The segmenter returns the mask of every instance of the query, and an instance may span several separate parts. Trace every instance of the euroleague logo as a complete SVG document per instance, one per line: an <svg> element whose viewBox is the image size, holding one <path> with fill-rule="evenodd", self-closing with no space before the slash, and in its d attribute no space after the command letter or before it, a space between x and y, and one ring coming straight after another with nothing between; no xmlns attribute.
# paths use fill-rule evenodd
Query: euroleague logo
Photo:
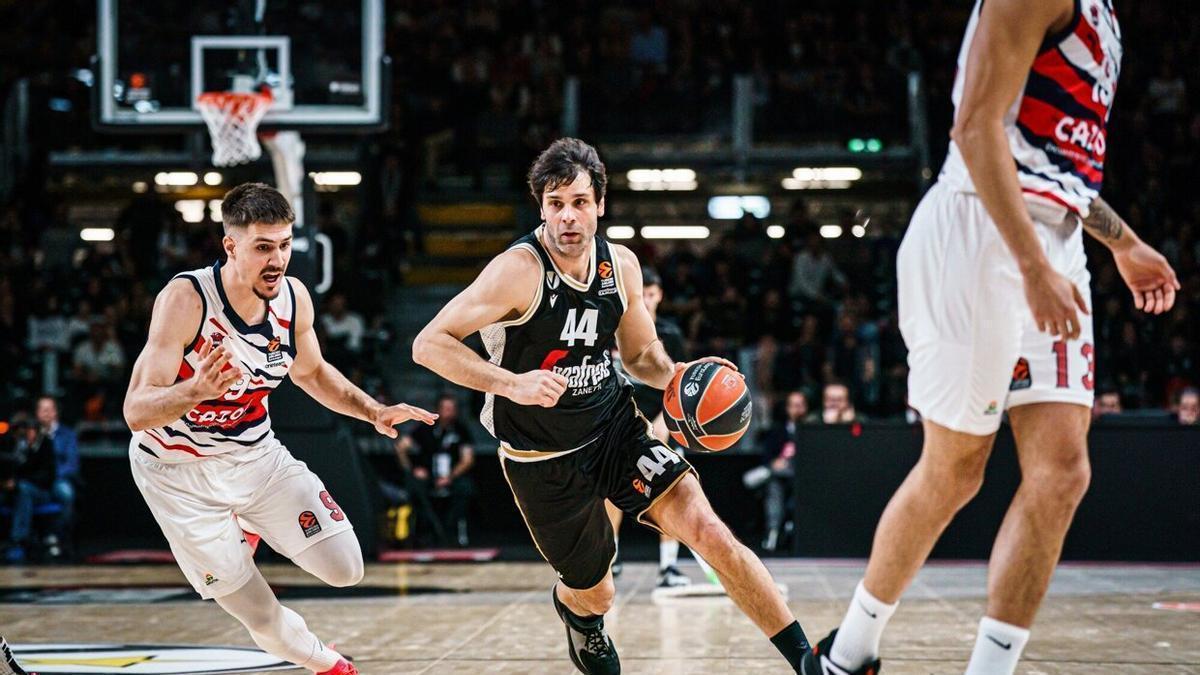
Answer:
<svg viewBox="0 0 1200 675"><path fill-rule="evenodd" d="M20 665L27 671L41 675L145 675L149 674L206 675L294 670L295 666L256 649L222 646L78 644L46 644L42 645L11 645L14 655Z"/></svg>

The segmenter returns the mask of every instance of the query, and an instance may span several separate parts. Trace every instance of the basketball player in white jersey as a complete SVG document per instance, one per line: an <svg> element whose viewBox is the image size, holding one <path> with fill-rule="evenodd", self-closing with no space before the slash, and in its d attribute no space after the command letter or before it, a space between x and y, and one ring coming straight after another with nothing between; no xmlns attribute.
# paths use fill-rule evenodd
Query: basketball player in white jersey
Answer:
<svg viewBox="0 0 1200 675"><path fill-rule="evenodd" d="M909 354L909 401L924 417L923 455L881 515L867 569L841 625L805 658L804 673L840 674L877 672L880 636L899 599L951 519L978 491L1003 412L1009 412L1023 479L995 541L989 566L987 607L967 669L969 675L1013 673L1061 551L1063 539L1090 479L1086 440L1094 387L1094 343L1082 229L1109 248L1138 308L1154 315L1171 309L1179 284L1167 261L1138 237L1099 196L1106 148L1106 125L1122 59L1119 25L1110 0L989 0L976 3L959 57L953 98L956 108L951 147L940 177L916 209L898 256L900 322Z"/></svg>
<svg viewBox="0 0 1200 675"><path fill-rule="evenodd" d="M224 262L175 276L156 298L147 343L134 366L123 415L134 434L129 447L133 476L183 572L200 596L214 600L248 629L255 642L267 653L315 672L342 675L357 673L357 669L309 631L302 617L279 603L253 562L252 544L260 537L307 572L339 588L357 584L363 575L362 554L351 525L316 475L287 451L272 432L266 397L286 376L326 408L373 424L379 433L395 438L395 425L414 418L430 425L437 415L406 405L382 406L323 360L314 330L314 305L303 283L285 275L291 253L293 210L280 192L259 182L234 187L222 200Z"/></svg>

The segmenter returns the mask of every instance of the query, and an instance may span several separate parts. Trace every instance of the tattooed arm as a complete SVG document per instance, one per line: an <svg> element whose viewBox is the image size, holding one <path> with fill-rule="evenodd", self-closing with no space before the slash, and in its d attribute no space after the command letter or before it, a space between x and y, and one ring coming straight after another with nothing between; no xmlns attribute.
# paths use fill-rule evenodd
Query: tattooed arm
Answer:
<svg viewBox="0 0 1200 675"><path fill-rule="evenodd" d="M1110 205L1105 202L1101 197L1096 197L1090 205L1088 216L1082 220L1083 227L1093 237L1114 251L1121 248L1126 248L1138 240L1136 235Z"/></svg>
<svg viewBox="0 0 1200 675"><path fill-rule="evenodd" d="M1119 272L1132 293L1136 308L1152 314L1160 314L1171 309L1174 303L1176 291L1181 288L1174 271L1163 256L1140 239L1137 235L1102 198L1098 197L1091 203L1088 216L1082 220L1083 227L1088 233L1111 250Z"/></svg>

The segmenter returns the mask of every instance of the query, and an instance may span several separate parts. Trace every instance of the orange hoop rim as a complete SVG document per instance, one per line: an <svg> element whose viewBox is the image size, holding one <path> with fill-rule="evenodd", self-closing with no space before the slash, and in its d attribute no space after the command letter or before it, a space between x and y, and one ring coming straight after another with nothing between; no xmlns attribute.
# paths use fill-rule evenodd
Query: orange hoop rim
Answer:
<svg viewBox="0 0 1200 675"><path fill-rule="evenodd" d="M261 91L243 92L215 91L203 92L197 98L198 103L207 103L218 106L223 107L231 103L237 104L242 103L257 104L270 103L273 98L268 88Z"/></svg>

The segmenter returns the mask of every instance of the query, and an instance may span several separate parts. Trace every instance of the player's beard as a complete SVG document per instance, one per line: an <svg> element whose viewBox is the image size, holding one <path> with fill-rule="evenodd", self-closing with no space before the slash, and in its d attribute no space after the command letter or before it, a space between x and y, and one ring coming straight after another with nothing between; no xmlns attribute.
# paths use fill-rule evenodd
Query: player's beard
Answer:
<svg viewBox="0 0 1200 675"><path fill-rule="evenodd" d="M573 233L579 236L573 241L569 242L565 242L560 238L559 234L549 237L549 243L560 256L567 258L577 258L586 254L590 249L595 234L589 235L584 231L580 230Z"/></svg>

